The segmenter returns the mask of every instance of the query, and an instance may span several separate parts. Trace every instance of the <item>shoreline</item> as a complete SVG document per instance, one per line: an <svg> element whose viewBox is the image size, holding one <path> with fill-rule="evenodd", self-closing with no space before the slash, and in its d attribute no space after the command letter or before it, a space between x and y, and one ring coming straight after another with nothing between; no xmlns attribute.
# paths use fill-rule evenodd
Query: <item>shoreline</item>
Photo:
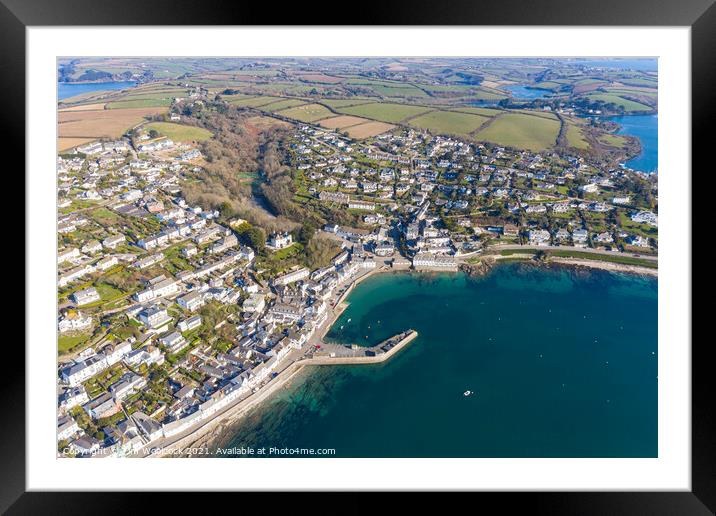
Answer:
<svg viewBox="0 0 716 516"><path fill-rule="evenodd" d="M613 272L619 272L633 274L642 276L645 275L658 278L658 269L654 268L603 261L579 259L575 258L553 257L547 264L563 265L577 268L584 267L598 269Z"/></svg>
<svg viewBox="0 0 716 516"><path fill-rule="evenodd" d="M290 364L274 378L262 389L228 407L214 418L172 443L163 445L158 445L151 447L160 449L155 453L150 453L149 456L158 457L173 456L186 457L192 454L176 454L173 450L185 448L208 448L209 444L223 437L226 429L236 424L242 419L253 409L258 407L275 393L290 384L305 368L326 366L378 364L387 361L403 349L419 335L416 330L408 330L402 334L398 334L401 340L385 352L371 356L316 356L298 360ZM372 347L377 348L396 337L396 335Z"/></svg>
<svg viewBox="0 0 716 516"><path fill-rule="evenodd" d="M602 260L592 260L584 258L562 257L549 257L547 261L541 262L533 260L531 255L524 254L520 255L492 256L495 265L501 262L516 263L527 263L535 265L548 267L552 265L565 266L578 269L583 268L598 269L610 272L618 272L644 276L644 275L658 278L658 268L653 268L644 266L627 264Z"/></svg>
<svg viewBox="0 0 716 516"><path fill-rule="evenodd" d="M212 443L224 437L226 430L240 422L252 409L257 408L269 399L272 395L291 384L299 375L312 367L377 363L387 360L405 346L402 344L379 357L335 357L323 356L301 359L290 363L265 385L257 391L229 406L215 417L168 444L157 444L149 447L150 452L144 456L153 458L166 457L191 457L193 454L178 454L173 450L185 448L207 448ZM518 263L523 262L544 267L552 265L563 266L577 269L586 268L654 277L658 277L658 269L597 260L552 257L547 263L537 262L528 258L516 258L512 255L504 256L490 256L491 266L482 274L489 274L492 267L502 262ZM371 270L353 281L338 297L330 309L331 313L324 323L317 329L317 339L322 346L329 345L324 338L341 315L350 305L345 301L355 287L370 277L387 273L417 273L421 274L438 272L459 273L465 271L416 271L410 268L392 268L384 265ZM415 331L415 335L407 337L409 342L418 335ZM159 449L153 452L154 447Z"/></svg>

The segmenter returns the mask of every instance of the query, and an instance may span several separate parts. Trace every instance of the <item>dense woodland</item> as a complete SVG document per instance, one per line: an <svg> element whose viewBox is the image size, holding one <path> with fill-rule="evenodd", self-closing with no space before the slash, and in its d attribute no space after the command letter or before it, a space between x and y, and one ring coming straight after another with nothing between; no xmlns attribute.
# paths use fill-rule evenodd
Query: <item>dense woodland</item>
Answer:
<svg viewBox="0 0 716 516"><path fill-rule="evenodd" d="M314 268L326 265L339 250L335 241L316 234L316 230L328 222L347 223L353 220L344 212L326 207L319 211L306 208L294 202L295 188L291 170L287 165L285 142L289 134L285 128L273 127L258 130L245 122L253 115L245 110L219 103L209 103L206 107L186 112L187 123L205 128L214 133L214 137L202 143L201 150L207 162L203 170L195 173L194 181L187 181L183 187L183 194L189 204L197 204L207 209L219 209L224 220L238 217L248 221L249 225L242 233L245 242L263 253L266 235L275 231L292 231L296 241L303 246L298 261Z"/></svg>

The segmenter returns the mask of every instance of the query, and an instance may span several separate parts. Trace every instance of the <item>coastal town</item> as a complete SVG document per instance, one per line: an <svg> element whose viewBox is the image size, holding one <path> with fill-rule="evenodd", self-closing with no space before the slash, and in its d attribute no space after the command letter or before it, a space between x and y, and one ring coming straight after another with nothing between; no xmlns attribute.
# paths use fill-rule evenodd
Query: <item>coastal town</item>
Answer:
<svg viewBox="0 0 716 516"><path fill-rule="evenodd" d="M523 150L402 126L365 138L352 137L342 131L244 108L242 113L281 124L281 163L291 181L291 203L304 213L321 213L323 223L306 238L299 223L289 229L264 232L234 210L189 199L185 189L201 181L212 159L197 141L179 141L141 124L121 138L96 140L59 153L57 161L58 208L58 296L57 447L59 457L152 457L167 447L191 441L203 427L266 396L304 365L340 363L372 363L386 359L416 336L412 329L371 347L331 342L324 337L342 311L352 289L370 275L394 271L477 272L500 261L586 265L655 275L658 251L658 193L656 176L579 153ZM226 110L226 98L189 85L184 96L174 98L163 122L198 127L196 111ZM299 258L314 238L320 238L331 254L316 267Z"/></svg>

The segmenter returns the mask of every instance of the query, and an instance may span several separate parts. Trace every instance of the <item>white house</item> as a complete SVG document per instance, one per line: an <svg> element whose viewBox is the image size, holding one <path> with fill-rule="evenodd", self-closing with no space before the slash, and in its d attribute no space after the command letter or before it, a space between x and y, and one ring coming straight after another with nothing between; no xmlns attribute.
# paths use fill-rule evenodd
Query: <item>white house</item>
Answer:
<svg viewBox="0 0 716 516"><path fill-rule="evenodd" d="M73 301L77 306L81 306L93 303L100 300L100 295L94 287L91 287L75 292L70 296Z"/></svg>
<svg viewBox="0 0 716 516"><path fill-rule="evenodd" d="M271 235L266 243L267 246L275 250L283 249L292 245L293 243L293 239L291 234L287 232L282 233L274 233Z"/></svg>
<svg viewBox="0 0 716 516"><path fill-rule="evenodd" d="M202 324L202 320L200 315L196 315L181 321L177 324L177 328L182 332L186 332L198 327Z"/></svg>
<svg viewBox="0 0 716 516"><path fill-rule="evenodd" d="M185 310L192 312L199 309L204 304L204 300L202 294L196 291L194 291L178 298L177 299L177 304Z"/></svg>

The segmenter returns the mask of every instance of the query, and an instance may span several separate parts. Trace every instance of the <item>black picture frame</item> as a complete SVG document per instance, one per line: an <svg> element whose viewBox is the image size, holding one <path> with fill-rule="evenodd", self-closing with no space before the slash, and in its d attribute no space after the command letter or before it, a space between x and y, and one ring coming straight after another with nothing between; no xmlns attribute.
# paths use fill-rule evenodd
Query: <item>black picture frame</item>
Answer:
<svg viewBox="0 0 716 516"><path fill-rule="evenodd" d="M409 25L690 26L692 42L692 145L693 169L713 169L708 166L711 147L709 126L716 117L716 7L713 0L546 0L527 2L508 0L484 2L462 0L449 3L405 1L397 2L366 3L346 14L324 22L330 25ZM316 13L338 13L335 3L319 2L290 11L278 4L175 0L104 2L93 0L0 0L0 73L3 77L2 135L6 148L22 149L25 136L25 30L27 26L152 25L316 25L322 17ZM501 511L525 509L532 513L572 514L712 514L716 509L716 465L713 391L715 391L710 354L711 339L693 339L692 352L692 490L688 492L558 493L480 493L477 498L500 504ZM88 514L126 512L146 504L147 496L122 493L49 493L25 492L25 379L23 367L5 367L0 392L3 412L0 445L0 460L3 477L0 487L0 510L13 514L53 514L57 513ZM7 344L4 351L6 363L25 364L25 353L18 347ZM183 505L186 497L163 496L164 510ZM370 496L363 498L353 497L353 510L373 503ZM415 496L412 500L422 504L422 496ZM246 509L247 498L243 497L241 508ZM16 151L14 156L22 158L23 153Z"/></svg>

